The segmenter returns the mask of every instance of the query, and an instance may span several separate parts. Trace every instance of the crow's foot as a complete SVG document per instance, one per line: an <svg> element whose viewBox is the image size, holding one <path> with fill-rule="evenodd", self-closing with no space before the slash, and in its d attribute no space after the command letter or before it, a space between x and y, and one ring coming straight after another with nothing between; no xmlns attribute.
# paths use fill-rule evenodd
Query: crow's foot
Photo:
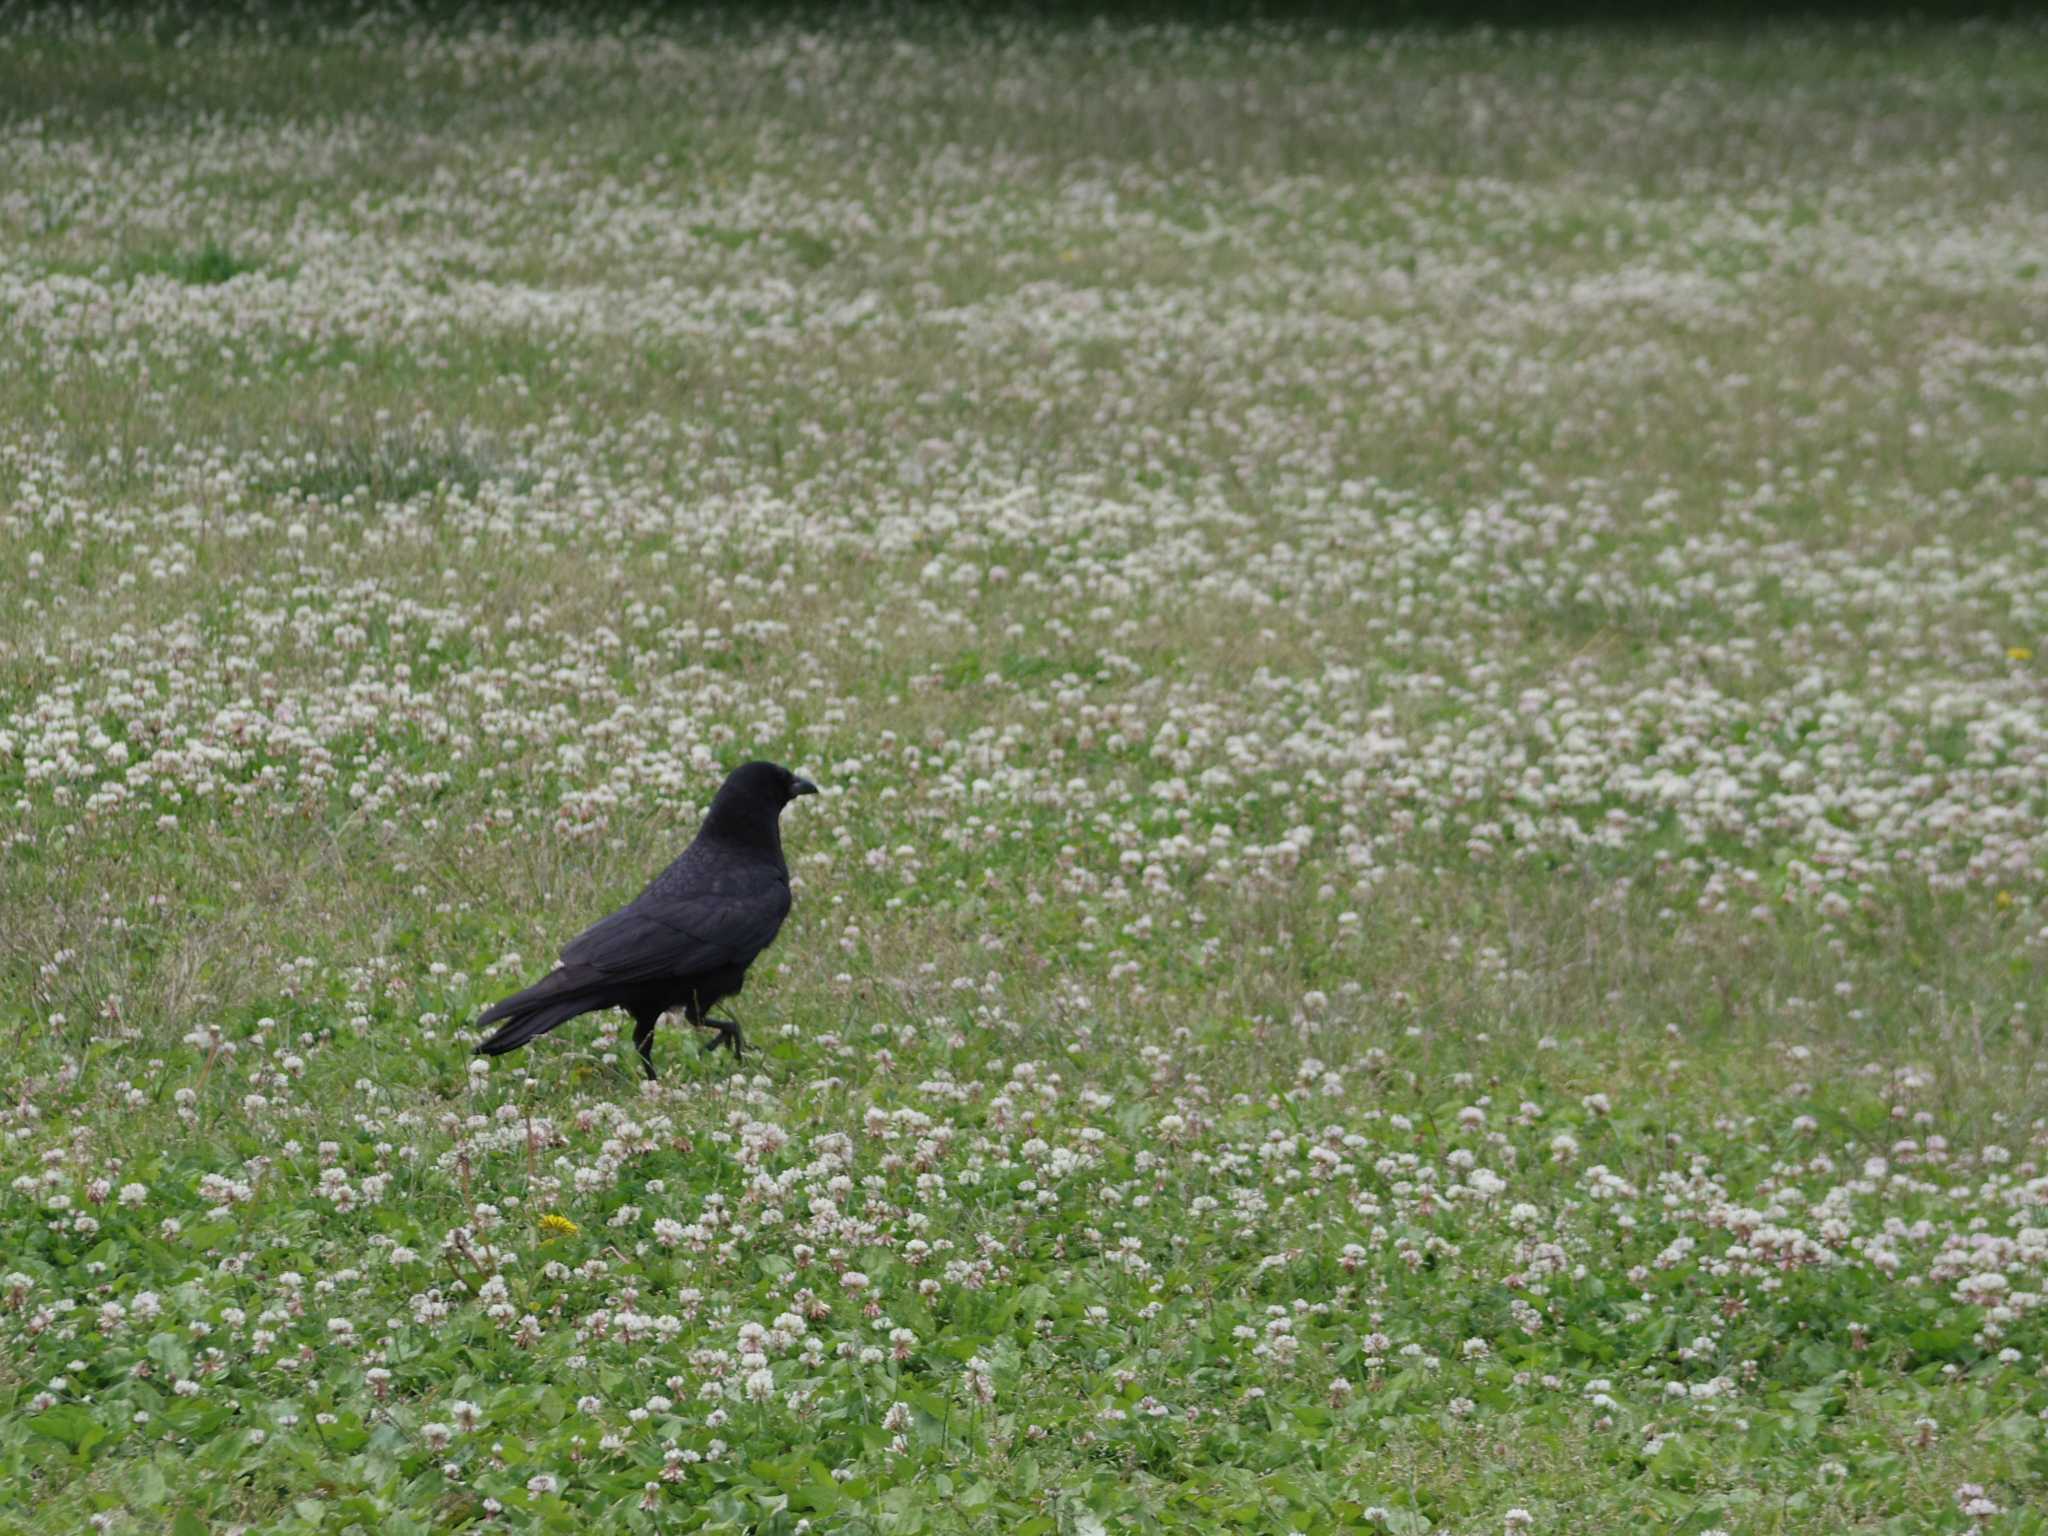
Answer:
<svg viewBox="0 0 2048 1536"><path fill-rule="evenodd" d="M721 1046L730 1047L736 1061L741 1058L746 1048L741 1027L736 1021L706 1017L702 1022L704 1026L714 1028L717 1032L704 1042L702 1048L707 1051L714 1050Z"/></svg>

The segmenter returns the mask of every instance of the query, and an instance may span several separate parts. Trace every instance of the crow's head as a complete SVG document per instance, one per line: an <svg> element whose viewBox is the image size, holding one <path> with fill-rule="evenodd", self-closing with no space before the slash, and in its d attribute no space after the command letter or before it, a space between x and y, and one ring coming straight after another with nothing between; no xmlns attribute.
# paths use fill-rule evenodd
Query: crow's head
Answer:
<svg viewBox="0 0 2048 1536"><path fill-rule="evenodd" d="M755 760L730 773L714 797L698 836L720 843L769 851L780 857L779 816L783 807L798 797L819 793L815 785L778 764Z"/></svg>
<svg viewBox="0 0 2048 1536"><path fill-rule="evenodd" d="M715 819L725 810L736 815L773 821L785 805L798 797L818 793L817 786L775 763L755 760L739 767L728 776L713 801L711 813Z"/></svg>

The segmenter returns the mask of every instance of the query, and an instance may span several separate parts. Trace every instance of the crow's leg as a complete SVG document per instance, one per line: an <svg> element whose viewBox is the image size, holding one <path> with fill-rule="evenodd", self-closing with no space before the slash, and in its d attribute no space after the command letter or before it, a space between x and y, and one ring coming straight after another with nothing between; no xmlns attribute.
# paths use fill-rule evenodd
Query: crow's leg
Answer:
<svg viewBox="0 0 2048 1536"><path fill-rule="evenodd" d="M642 1061L644 1071L648 1080L653 1081L657 1076L653 1061L652 1046L655 1030L660 1014L659 1010L635 1014L634 1046Z"/></svg>
<svg viewBox="0 0 2048 1536"><path fill-rule="evenodd" d="M735 1060L740 1059L745 1049L745 1042L740 1024L736 1020L715 1018L707 1016L698 1022L704 1026L713 1028L718 1032L703 1043L703 1049L710 1051L724 1045L732 1050Z"/></svg>

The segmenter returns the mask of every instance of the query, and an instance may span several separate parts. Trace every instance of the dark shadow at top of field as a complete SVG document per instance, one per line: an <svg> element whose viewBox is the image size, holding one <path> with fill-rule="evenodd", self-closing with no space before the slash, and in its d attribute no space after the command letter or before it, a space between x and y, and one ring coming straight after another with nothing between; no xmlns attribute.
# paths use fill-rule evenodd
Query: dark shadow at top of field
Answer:
<svg viewBox="0 0 2048 1536"><path fill-rule="evenodd" d="M1218 26L1256 23L1297 23L1351 29L1534 29L1593 26L1661 32L1755 27L1771 24L1837 23L1917 27L2040 19L2048 29L2048 5L2041 0L1684 0L1660 4L1650 0L745 0L533 0L519 5L484 0L418 0L401 12L410 21L465 30L485 26L510 33L572 26L579 31L701 17L732 23L800 23L827 29L835 22L929 21L969 27L978 21L994 26L1034 21L1082 27L1099 22ZM353 0L246 0L211 3L174 0L140 15L118 0L87 1L66 14L123 20L168 37L190 30L258 25L273 37L361 22L367 8Z"/></svg>

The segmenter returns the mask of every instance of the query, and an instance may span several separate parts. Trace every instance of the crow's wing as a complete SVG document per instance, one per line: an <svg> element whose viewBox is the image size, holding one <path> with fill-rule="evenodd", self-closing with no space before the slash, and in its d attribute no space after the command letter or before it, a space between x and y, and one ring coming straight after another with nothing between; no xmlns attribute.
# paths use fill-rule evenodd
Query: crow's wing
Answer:
<svg viewBox="0 0 2048 1536"><path fill-rule="evenodd" d="M680 890L667 881L589 928L561 951L562 964L583 967L622 983L688 976L732 966L745 967L773 941L792 904L788 882L776 871L756 868L722 871Z"/></svg>

